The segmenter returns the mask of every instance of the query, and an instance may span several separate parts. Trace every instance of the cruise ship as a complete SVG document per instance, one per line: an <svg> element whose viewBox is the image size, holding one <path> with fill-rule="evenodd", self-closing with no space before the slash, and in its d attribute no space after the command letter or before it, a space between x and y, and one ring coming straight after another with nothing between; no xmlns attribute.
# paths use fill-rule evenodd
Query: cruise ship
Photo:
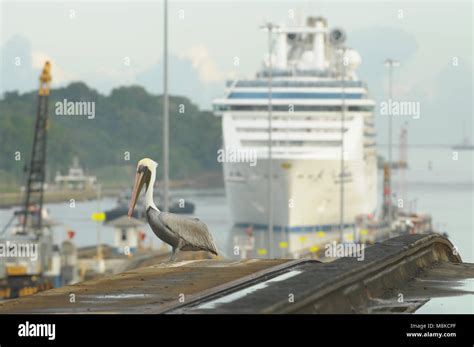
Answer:
<svg viewBox="0 0 474 347"><path fill-rule="evenodd" d="M344 225L350 228L357 215L375 213L377 198L377 159L373 113L375 102L370 98L366 84L357 78L356 71L361 62L361 57L355 50L345 47L345 32L341 29L329 29L326 20L320 17L309 17L303 26L287 27L281 26L272 31L272 54L264 55L262 66L253 78L231 80L226 82L225 96L213 100L214 113L222 118L223 140L223 150L234 154L224 156L223 169L227 197L235 226L268 227L268 215L269 157L272 165L273 223L275 230L332 230L340 227L341 181L344 189ZM269 152L269 114L272 118L271 136L272 140L271 158ZM255 154L256 160L240 160L251 157ZM342 154L344 167L341 173ZM272 112L268 112L270 100ZM269 84L271 79L271 99Z"/></svg>

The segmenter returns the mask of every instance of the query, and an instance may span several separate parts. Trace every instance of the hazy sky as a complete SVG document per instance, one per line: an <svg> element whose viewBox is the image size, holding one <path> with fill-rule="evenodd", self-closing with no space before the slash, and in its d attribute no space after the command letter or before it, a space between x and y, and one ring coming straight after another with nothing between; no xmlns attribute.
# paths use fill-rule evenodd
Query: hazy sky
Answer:
<svg viewBox="0 0 474 347"><path fill-rule="evenodd" d="M395 73L395 94L397 99L420 102L421 116L418 120L404 118L395 123L410 121L410 143L447 143L460 141L463 122L472 134L472 3L451 1L391 2L249 1L170 1L169 10L170 82L172 92L185 95L204 108L209 108L212 98L221 95L226 77L253 75L260 65L262 56L266 49L266 35L258 27L267 20L292 25L308 15L321 15L327 18L330 27L343 27L347 33L349 46L359 51L363 58L358 75L368 83L371 95L379 102L386 96L387 73L382 63L387 56L397 59L402 63ZM140 84L153 93L160 92L162 83L162 53L163 1L99 2L15 2L1 1L0 50L1 61L0 91L17 89L24 91L36 88L37 70L47 58L53 62L53 77L56 87L79 79L104 93L119 85ZM384 141L386 118L376 116L380 142ZM15 57L21 57L21 65L15 66ZM239 57L239 67L234 66L234 57ZM458 60L458 66L453 65L453 58Z"/></svg>

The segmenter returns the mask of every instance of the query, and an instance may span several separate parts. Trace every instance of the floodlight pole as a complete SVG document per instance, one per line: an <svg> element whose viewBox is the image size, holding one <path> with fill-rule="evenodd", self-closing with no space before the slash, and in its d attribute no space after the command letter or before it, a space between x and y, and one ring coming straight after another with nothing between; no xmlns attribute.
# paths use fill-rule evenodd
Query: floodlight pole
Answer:
<svg viewBox="0 0 474 347"><path fill-rule="evenodd" d="M169 212L169 110L168 87L168 1L164 0L164 42L163 65L163 200L164 198L163 209L165 212Z"/></svg>
<svg viewBox="0 0 474 347"><path fill-rule="evenodd" d="M270 22L268 22L263 27L268 31L268 241L268 254L269 258L273 258L274 235L273 218L273 177L272 154L272 80L273 76L272 65L272 32L279 27Z"/></svg>

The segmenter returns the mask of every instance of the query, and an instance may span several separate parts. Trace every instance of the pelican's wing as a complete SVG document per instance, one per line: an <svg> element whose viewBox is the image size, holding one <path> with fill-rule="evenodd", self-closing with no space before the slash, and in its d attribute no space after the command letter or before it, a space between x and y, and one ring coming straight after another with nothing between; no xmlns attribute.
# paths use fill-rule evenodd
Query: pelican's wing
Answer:
<svg viewBox="0 0 474 347"><path fill-rule="evenodd" d="M196 218L183 217L170 213L162 212L157 216L166 227L185 241L186 243L195 248L209 251L217 255L217 250L215 244L206 224Z"/></svg>

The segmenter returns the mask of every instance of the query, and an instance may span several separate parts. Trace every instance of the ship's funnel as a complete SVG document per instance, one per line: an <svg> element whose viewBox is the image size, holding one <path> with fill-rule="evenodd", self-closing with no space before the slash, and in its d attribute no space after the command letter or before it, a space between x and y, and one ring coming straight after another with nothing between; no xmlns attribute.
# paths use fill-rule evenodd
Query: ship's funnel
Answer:
<svg viewBox="0 0 474 347"><path fill-rule="evenodd" d="M308 20L308 25L320 30L316 31L313 36L313 51L314 67L319 70L322 70L326 68L325 47L325 39L327 28L327 23L325 19L321 17L309 17Z"/></svg>
<svg viewBox="0 0 474 347"><path fill-rule="evenodd" d="M287 36L286 32L279 32L278 35L277 56L277 66L282 69L285 69L287 66Z"/></svg>

